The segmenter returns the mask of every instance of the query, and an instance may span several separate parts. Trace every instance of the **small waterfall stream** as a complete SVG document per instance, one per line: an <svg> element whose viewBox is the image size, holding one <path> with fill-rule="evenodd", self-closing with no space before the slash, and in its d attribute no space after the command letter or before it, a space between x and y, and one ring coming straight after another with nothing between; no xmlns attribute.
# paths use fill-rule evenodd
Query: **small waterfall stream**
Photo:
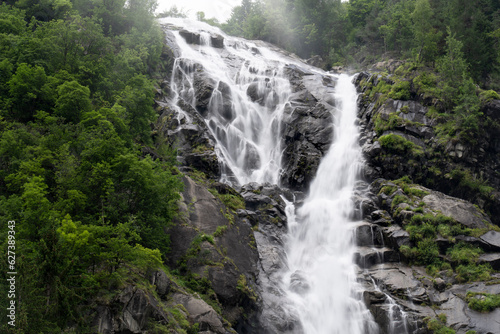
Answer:
<svg viewBox="0 0 500 334"><path fill-rule="evenodd" d="M178 30L173 32L181 54L175 61L171 82L172 103L177 106L182 101L196 108L201 113L217 142L218 155L232 175L222 175L222 181L241 185L251 182L278 184L282 167L282 149L281 129L284 110L292 104L291 97L293 93L284 69L289 64L294 64L325 76L329 75L291 58L272 51L263 45L225 35L219 30L203 23L169 18L161 22L195 31L200 35L199 45L188 44ZM318 334L379 334L379 329L362 300L362 289L356 278L356 267L353 261L354 250L353 229L354 204L351 197L362 166L361 150L358 143L359 130L356 124L356 90L348 75L335 76L336 82L335 91L330 98L336 101L337 108L334 112L334 140L328 152L321 162L316 177L302 206L295 211L291 203L287 206L289 230L286 248L289 269L282 273L283 281L281 285L287 300L282 303L300 318L301 327L293 333ZM224 47L216 51L210 44L213 34L224 35ZM199 105L199 94L210 94L208 105ZM200 92L199 82L213 89L208 92Z"/></svg>

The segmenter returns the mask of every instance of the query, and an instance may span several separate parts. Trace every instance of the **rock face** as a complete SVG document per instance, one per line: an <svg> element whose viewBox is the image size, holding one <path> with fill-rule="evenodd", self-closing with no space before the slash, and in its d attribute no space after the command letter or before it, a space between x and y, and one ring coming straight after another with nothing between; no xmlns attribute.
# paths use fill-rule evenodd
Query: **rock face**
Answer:
<svg viewBox="0 0 500 334"><path fill-rule="evenodd" d="M436 101L430 101L424 97L417 96L410 85L409 95L415 98L407 101L393 100L380 93L372 94L369 90L383 81L390 85L395 84L390 77L362 72L356 76L355 83L360 93L358 101L359 107L358 113L362 135L360 142L367 159L365 176L372 180L381 177L388 179L397 179L408 174L413 180L451 196L462 198L476 204L489 213L491 219L495 224L500 225L500 192L493 190L489 195L482 195L473 184L478 187L486 181L494 189L500 189L500 177L496 171L500 168L500 158L496 149L500 131L495 120L500 113L499 104L495 99L484 106L483 111L493 122L486 122L483 133L474 145L460 138L446 141L439 140L435 130L438 125L430 115L428 106L439 107ZM407 148L403 149L386 144L384 148L379 138L390 135L407 144Z"/></svg>
<svg viewBox="0 0 500 334"><path fill-rule="evenodd" d="M93 315L93 329L106 334L147 333L153 324L168 327L171 332L268 334L303 332L298 316L289 310L280 277L287 264L284 248L287 227L285 198L299 204L332 140L336 103L331 97L336 81L309 68L290 64L284 70L293 90L279 125L283 153L280 186L254 183L232 187L219 181L222 175L231 180L231 174L220 160L216 140L228 141L225 127L236 118L231 87L223 81L210 77L204 67L196 62L178 59L179 69L193 74L192 81L182 96L174 96L167 77L162 83L156 99L159 117L154 126L156 144L166 143L176 148L184 187L176 221L165 229L172 239L166 263L173 272L159 270L146 275L153 290L128 284L109 303L100 303ZM380 328L380 334L408 333L431 334L426 321L444 313L444 324L463 334L470 330L480 333L500 333L499 309L484 314L469 309L466 298L467 292L500 294L500 275L491 270L491 283L469 282L456 272L461 260L453 260L449 250L457 245L480 249L475 263L500 270L500 233L490 229L500 216L494 192L488 200L462 189L468 174L483 175L497 188L500 184L495 172L500 165L497 154L500 150L498 129L488 129L488 144L481 143L478 150L460 142L437 143L435 123L428 113L428 101L422 98L406 101L388 99L378 102L377 97L361 94L359 99L360 142L366 159L364 181L360 181L353 196L356 207L355 240L357 248L353 260L358 266L358 280L364 288L363 299ZM277 107L279 95L270 85L268 81L249 83L244 93L251 101L272 111ZM433 227L419 232L431 234L435 259L451 263L449 269L419 266L419 241L413 230L426 226ZM182 30L178 32L190 45L212 45L216 52L225 53L229 42L221 36ZM380 82L395 84L389 78L362 72L355 80L362 94L368 83L375 86ZM297 293L308 293L309 287L298 270L291 276L290 288ZM492 119L500 119L500 103L493 101L485 106L483 112ZM257 152L248 148L245 158L250 169L257 169L260 163ZM405 149L390 147L379 139L384 136L405 142ZM235 75L244 64L228 56L228 71ZM171 46L165 57L177 57L180 53L173 44L172 33L167 33L167 43ZM429 163L435 164L440 173L430 175L424 166ZM409 175L414 182L430 179L426 188L401 177ZM455 232L445 232L439 218L453 226ZM401 63L391 61L378 67L389 66L393 72ZM217 102L216 114L208 117L210 105ZM256 46L244 51L261 54ZM441 160L428 153L433 148ZM485 161L484 170L474 165ZM309 61L315 65L321 60L316 58Z"/></svg>
<svg viewBox="0 0 500 334"><path fill-rule="evenodd" d="M389 77L361 73L354 79L361 93L358 100L361 134L360 141L367 164L364 172L366 180L370 182L369 191L356 199L363 207L364 223L357 229L359 250L355 258L360 267L359 277L363 277L366 289L365 302L384 333L406 332L413 333L428 333L426 319L441 317L445 321L440 325L445 325L462 334L472 330L478 333L495 333L500 331L500 324L493 319L498 316L499 309L486 313L479 313L469 308L466 299L467 292L498 293L498 250L497 246L499 233L491 229L492 224L498 223L494 206L497 200L494 191L487 200L461 187L458 180L468 180L481 169L481 175L487 176L490 184L498 188L498 177L491 174L491 169L498 165L498 158L486 152L491 149L490 143L480 142L481 148L473 148L461 142L437 143L435 131L435 122L429 115L427 105L432 102L417 97L413 100L401 101L366 93L382 80L390 85L394 84ZM478 250L479 254L471 263L490 265L492 282L487 285L481 282L466 283L467 279L460 275L459 264L449 256L453 247L467 247ZM442 261L451 261L450 270L442 270L434 277L422 267L407 263L419 263L422 250L418 244L422 238L414 231L423 231L422 226L434 226L427 231L436 230L426 237L436 246L434 256ZM384 136L405 144L407 148L392 146L380 139ZM457 228L455 234L449 235L440 223ZM390 256L386 259L382 254L391 254L391 250L400 256L402 263ZM484 108L495 115L496 104L491 102ZM495 129L488 129L487 137L494 138L496 134ZM472 230L477 231L477 236L459 234ZM411 180L428 184L427 188L412 183ZM398 65L390 64L377 64L382 67ZM482 210L489 211L489 216Z"/></svg>
<svg viewBox="0 0 500 334"><path fill-rule="evenodd" d="M321 159L326 153L333 137L333 119L335 102L327 94L332 92L335 86L335 80L305 71L291 65L287 68L287 75L290 79L292 86L293 93L289 107L285 109L285 115L283 119L282 137L284 138L283 168L282 185L295 190L305 190L314 177Z"/></svg>
<svg viewBox="0 0 500 334"><path fill-rule="evenodd" d="M242 218L235 212L225 207L220 198L213 195L213 193L238 197L239 195L225 185L220 184L209 193L206 186L198 184L188 177L184 177L184 190L182 197L180 220L173 225L168 232L172 239L171 252L168 257L169 267L181 269L190 279L207 281L223 307L223 315L229 322L244 326L238 322L243 322L241 306L245 306L247 312L257 308L258 299L254 291L258 264L258 255L255 245L255 239L250 222L246 217Z"/></svg>

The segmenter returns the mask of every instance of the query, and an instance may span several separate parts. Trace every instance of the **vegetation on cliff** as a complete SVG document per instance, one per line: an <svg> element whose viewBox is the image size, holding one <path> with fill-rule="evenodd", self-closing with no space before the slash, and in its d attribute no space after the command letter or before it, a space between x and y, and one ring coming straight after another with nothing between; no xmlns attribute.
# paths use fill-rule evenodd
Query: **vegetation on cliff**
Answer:
<svg viewBox="0 0 500 334"><path fill-rule="evenodd" d="M164 231L176 213L181 184L175 164L175 156L169 148L153 143L150 124L157 117L153 108L154 88L154 73L158 68L163 45L163 36L153 16L156 5L153 1L124 1L13 1L0 3L0 185L1 249L7 250L7 221L15 220L16 259L15 270L8 270L5 256L1 260L2 291L7 292L5 274L9 271L18 271L16 327L7 326L7 320L0 323L1 333L57 333L72 325L82 331L90 326L89 314L95 296L105 299L126 282L137 281L148 269L160 267L169 248L169 240ZM6 319L6 304L2 302L1 319Z"/></svg>
<svg viewBox="0 0 500 334"><path fill-rule="evenodd" d="M342 1L338 0L321 1L317 0L263 0L259 1L243 0L240 6L235 7L229 20L220 26L229 33L252 39L262 39L281 46L306 58L312 55L319 55L325 59L325 65L340 65L371 64L384 57L410 59L439 67L439 60L447 51L446 41L452 36L462 43L465 56L464 66L469 68L472 78L483 86L499 89L500 61L499 55L500 41L500 6L496 0L482 0L474 2L459 0L359 0ZM461 80L462 70L453 67L456 76Z"/></svg>

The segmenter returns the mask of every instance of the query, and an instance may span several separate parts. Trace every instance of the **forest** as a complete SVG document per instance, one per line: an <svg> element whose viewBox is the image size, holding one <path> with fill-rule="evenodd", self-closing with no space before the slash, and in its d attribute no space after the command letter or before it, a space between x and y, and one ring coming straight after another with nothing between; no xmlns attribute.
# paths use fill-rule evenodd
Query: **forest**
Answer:
<svg viewBox="0 0 500 334"><path fill-rule="evenodd" d="M159 116L153 107L155 93L167 65L161 62L164 35L156 20L156 0L8 0L0 3L0 236L2 252L15 243L17 282L16 299L28 302L18 303L15 328L1 320L1 333L63 333L69 324L83 332L91 326L85 312L94 306L92 296L110 297L105 294L141 272L163 266L170 248L169 236L163 231L173 223L182 186L174 149L152 137L151 124ZM478 133L479 105L484 99L499 98L500 80L500 3L495 0L352 0L345 2L338 0L243 0L240 6L235 7L229 20L223 24L198 12L198 19L220 27L228 34L267 41L305 58L320 54L326 69L340 65L358 70L383 59L401 59L410 62L412 70L419 69L422 90L442 99L442 106L460 119L456 126L472 129L468 136ZM8 286L5 274L10 271L6 256L0 262L1 318L6 320L5 297ZM184 16L174 8L158 16ZM16 221L15 228L9 228L8 221Z"/></svg>
<svg viewBox="0 0 500 334"><path fill-rule="evenodd" d="M15 221L15 250L15 268L17 272L17 301L26 301L17 304L15 328L2 321L0 327L1 333L62 333L69 323L85 328L90 325L84 317L89 298L99 291L111 289L132 272L158 266L163 260L169 245L168 237L163 231L175 214L181 186L173 152L170 148L155 144L151 136L151 122L157 118L153 108L155 73L162 66L159 62L163 46L163 35L154 19L156 3L148 0L130 1L39 1L1 2L0 11L0 185L1 248L6 252L9 239L7 221ZM8 271L6 257L1 258L1 290L8 291L4 275ZM6 319L5 297L3 291L1 319Z"/></svg>
<svg viewBox="0 0 500 334"><path fill-rule="evenodd" d="M500 4L494 0L479 0L474 2L461 0L352 0L348 1L334 0L243 0L240 6L233 8L231 18L226 22L220 23L213 19L206 19L204 13L198 13L198 18L212 24L218 25L227 33L251 39L264 40L296 53L304 58L319 54L324 60L327 68L333 65L351 66L355 69L387 58L411 60L417 63L435 67L447 51L446 41L451 38L456 39L458 43L456 52L460 52L465 62L467 75L484 88L500 90L499 76L500 72Z"/></svg>

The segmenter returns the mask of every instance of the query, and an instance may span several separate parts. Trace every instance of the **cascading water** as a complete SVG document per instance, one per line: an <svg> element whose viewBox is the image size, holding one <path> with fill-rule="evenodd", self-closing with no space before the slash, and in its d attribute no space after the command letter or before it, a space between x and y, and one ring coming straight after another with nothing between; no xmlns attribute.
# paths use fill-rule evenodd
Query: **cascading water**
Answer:
<svg viewBox="0 0 500 334"><path fill-rule="evenodd" d="M180 98L192 106L196 106L197 82L205 81L206 86L213 87L212 91L203 92L211 95L207 106L201 106L207 109L204 118L217 141L225 163L240 185L253 182L278 184L281 165L281 142L279 138L282 114L291 92L290 84L283 72L286 63L281 56L256 44L227 36L219 30L204 23L178 19L165 19L161 22L189 28L200 33L200 45L189 45L177 30L173 32L181 54L175 61L171 84L174 106ZM211 46L211 38L215 34L224 36L225 48L219 53Z"/></svg>
<svg viewBox="0 0 500 334"><path fill-rule="evenodd" d="M333 144L321 163L315 179L311 185L309 194L295 217L293 205L287 206L289 230L286 248L289 270L280 274L283 279L280 290L285 292L282 308L298 315L302 326L291 331L309 334L333 334L337 333L362 334L377 334L379 330L362 300L360 286L357 282L353 261L354 247L351 219L354 214L353 189L362 165L356 122L356 92L349 76L341 75L337 81L334 96L328 89L323 91L325 101L336 101L335 124ZM221 160L233 174L235 183L242 185L251 182L278 184L281 170L282 150L281 130L283 113L293 104L290 82L284 73L287 65L296 61L254 43L224 35L220 30L199 22L191 22L178 19L169 19L162 22L177 26L181 26L198 33L198 45L188 44L179 31L173 33L181 54L175 61L171 84L173 104L180 105L182 101L196 108L202 115L217 141ZM214 33L224 36L224 47L216 51L210 45ZM325 80L327 74L303 64L295 64L321 74ZM201 103L205 95L209 95L208 103Z"/></svg>
<svg viewBox="0 0 500 334"><path fill-rule="evenodd" d="M336 98L340 106L335 118L334 139L331 148L320 164L317 175L310 188L309 194L300 210L296 221L289 222L290 229L287 250L289 269L288 282L289 288L288 297L295 303L305 334L319 334L348 333L353 334L378 333L377 327L373 322L370 314L361 300L361 290L356 281L355 267L353 263L354 245L352 238L352 225L350 221L354 211L354 205L352 198L355 183L362 167L361 150L358 143L358 130L356 124L356 91L348 76L341 75L337 84Z"/></svg>

